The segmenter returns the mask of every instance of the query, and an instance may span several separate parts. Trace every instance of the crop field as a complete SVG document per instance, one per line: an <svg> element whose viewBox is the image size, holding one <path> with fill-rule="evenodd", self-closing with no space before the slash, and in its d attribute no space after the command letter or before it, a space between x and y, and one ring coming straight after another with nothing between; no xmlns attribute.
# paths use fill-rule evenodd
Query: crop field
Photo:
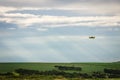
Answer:
<svg viewBox="0 0 120 80"><path fill-rule="evenodd" d="M104 68L105 68L120 69L120 63L0 63L0 72L11 72L15 70L15 69L22 68L27 69L38 70L43 71L57 69L53 66L57 65L62 66L70 66L81 67L82 69L81 73L82 72L86 73L90 73L94 71L101 71L102 72Z"/></svg>
<svg viewBox="0 0 120 80"><path fill-rule="evenodd" d="M29 70L33 70L34 73L34 69L36 71L44 71L42 72L55 70L57 71L61 71L59 69L54 66L67 66L68 68L71 67L71 66L77 68L75 67L79 67L83 70L79 71L69 70L62 70L67 73L64 74L66 74L70 73L74 74L74 72L79 73L84 73L82 74L86 73L90 75L92 75L94 71L95 72L99 72L104 73L104 70L105 68L110 69L115 69L120 70L120 63L0 63L0 73L4 73L8 72L12 73L14 74L13 75L7 74L7 76L5 75L1 76L3 75L0 75L0 80L22 80L20 79L25 80L120 80L120 78L77 78L79 77L74 78L66 77L59 75L37 75L33 73L32 75L18 75L16 76L17 73L13 73L16 69L23 69L29 71Z"/></svg>

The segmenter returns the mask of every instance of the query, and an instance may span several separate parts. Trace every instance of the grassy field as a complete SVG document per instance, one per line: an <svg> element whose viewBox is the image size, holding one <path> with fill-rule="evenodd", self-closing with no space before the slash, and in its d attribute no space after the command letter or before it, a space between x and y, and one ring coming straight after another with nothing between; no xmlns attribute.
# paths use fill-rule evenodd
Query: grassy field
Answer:
<svg viewBox="0 0 120 80"><path fill-rule="evenodd" d="M32 78L25 77L27 78L12 78L0 77L0 80L120 80L120 78L115 78L103 79L105 78L99 79L101 78L97 79L88 79L74 78L69 78L59 77L47 76L48 77L44 76L40 76L36 78L32 77Z"/></svg>
<svg viewBox="0 0 120 80"><path fill-rule="evenodd" d="M86 78L88 79L84 78L67 78L60 76L26 76L22 77L24 76L20 77L15 77L17 78L13 77L0 76L0 80L120 80L120 78L106 78L108 79L104 78Z"/></svg>
<svg viewBox="0 0 120 80"><path fill-rule="evenodd" d="M11 72L15 70L16 69L20 68L29 69L43 71L57 69L53 66L57 65L62 66L70 66L81 67L82 69L82 71L80 72L86 73L90 73L96 71L104 72L103 71L103 69L106 68L116 69L120 69L120 63L0 63L0 72Z"/></svg>
<svg viewBox="0 0 120 80"><path fill-rule="evenodd" d="M15 69L19 69L20 68L32 70L46 71L53 70L58 70L53 66L68 66L81 67L82 69L83 70L79 72L84 73L86 73L91 75L93 71L94 72L98 72L96 71L103 72L104 68L111 69L116 69L120 70L120 63L0 63L0 73L13 72L14 72ZM0 80L120 80L120 78L94 78L96 79L92 78L90 79L91 78L85 79L87 78L67 78L62 76L48 75L47 76L43 75L21 75L17 77L15 76L9 76L3 75L5 76L0 76ZM71 72L71 73L75 71L68 71L66 72Z"/></svg>

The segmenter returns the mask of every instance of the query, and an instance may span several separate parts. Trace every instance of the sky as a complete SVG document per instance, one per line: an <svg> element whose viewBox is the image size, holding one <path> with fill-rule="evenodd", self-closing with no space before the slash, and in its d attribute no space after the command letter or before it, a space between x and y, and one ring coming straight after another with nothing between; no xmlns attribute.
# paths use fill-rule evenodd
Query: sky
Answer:
<svg viewBox="0 0 120 80"><path fill-rule="evenodd" d="M0 0L0 62L113 62L120 61L120 0ZM89 36L95 36L95 39L89 39Z"/></svg>

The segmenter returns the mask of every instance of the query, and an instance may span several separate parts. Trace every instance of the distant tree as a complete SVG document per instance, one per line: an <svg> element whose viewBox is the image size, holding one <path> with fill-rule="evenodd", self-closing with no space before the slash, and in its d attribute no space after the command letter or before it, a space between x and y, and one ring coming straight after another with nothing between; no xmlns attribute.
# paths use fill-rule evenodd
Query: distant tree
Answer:
<svg viewBox="0 0 120 80"><path fill-rule="evenodd" d="M54 67L59 69L60 70L70 70L81 71L83 69L80 67L68 66L54 66Z"/></svg>
<svg viewBox="0 0 120 80"><path fill-rule="evenodd" d="M105 74L106 72L108 76L110 78L120 78L120 70L114 69L109 69L105 68L104 70Z"/></svg>
<svg viewBox="0 0 120 80"><path fill-rule="evenodd" d="M97 78L106 78L106 74L105 73L97 72L93 72L92 75L92 77Z"/></svg>
<svg viewBox="0 0 120 80"><path fill-rule="evenodd" d="M120 70L114 69L109 69L105 68L104 71L105 73L114 74L120 74Z"/></svg>
<svg viewBox="0 0 120 80"><path fill-rule="evenodd" d="M20 68L21 69L17 69L14 71L22 75L27 75L25 74L30 75L35 74L39 74L39 71L35 70L22 69Z"/></svg>

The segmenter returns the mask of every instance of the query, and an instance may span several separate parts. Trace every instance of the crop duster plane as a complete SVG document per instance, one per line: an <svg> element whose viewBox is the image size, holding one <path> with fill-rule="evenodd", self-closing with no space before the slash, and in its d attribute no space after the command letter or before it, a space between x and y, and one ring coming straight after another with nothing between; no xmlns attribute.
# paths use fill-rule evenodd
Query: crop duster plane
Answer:
<svg viewBox="0 0 120 80"><path fill-rule="evenodd" d="M89 39L95 39L95 36L89 36Z"/></svg>

